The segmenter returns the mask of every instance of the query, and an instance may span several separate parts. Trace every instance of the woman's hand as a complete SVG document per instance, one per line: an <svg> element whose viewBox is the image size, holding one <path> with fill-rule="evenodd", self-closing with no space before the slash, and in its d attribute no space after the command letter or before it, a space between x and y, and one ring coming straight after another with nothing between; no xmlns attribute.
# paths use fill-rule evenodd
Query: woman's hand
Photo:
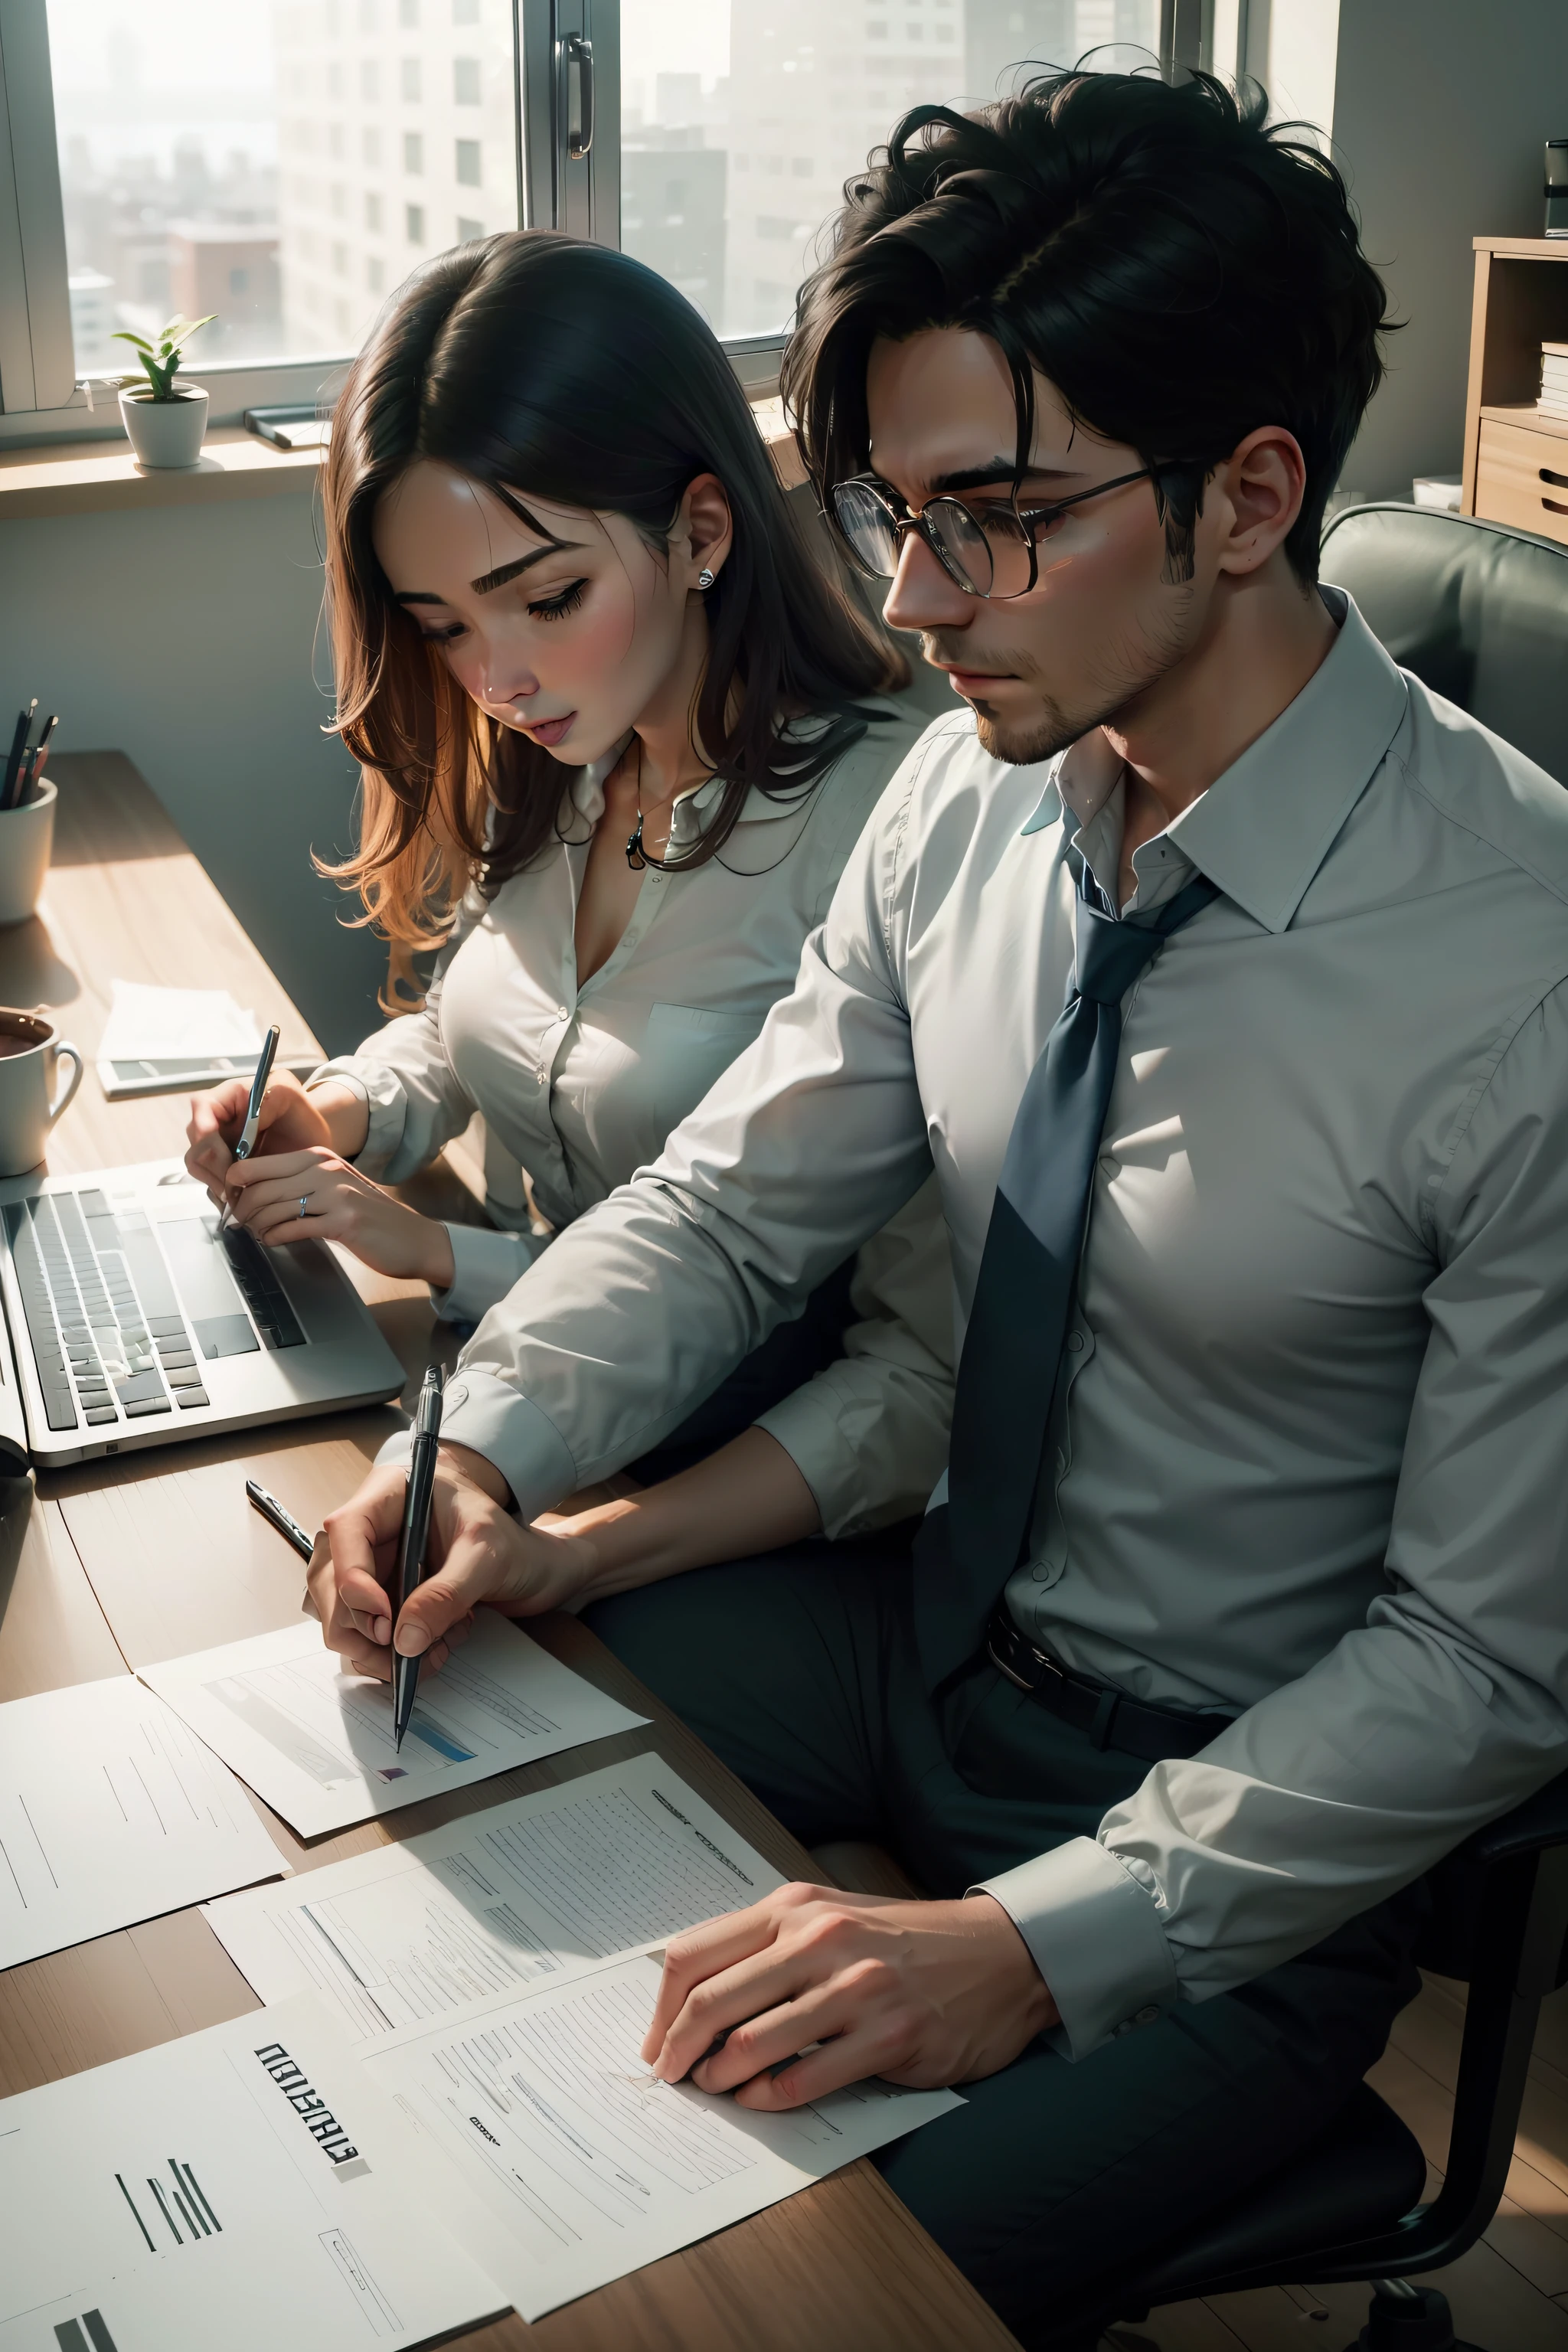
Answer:
<svg viewBox="0 0 1568 2352"><path fill-rule="evenodd" d="M207 1186L217 1205L224 1205L223 1181L245 1122L250 1089L247 1081L237 1077L191 1099L185 1164L188 1172ZM294 1152L337 1142L325 1113L326 1108L289 1073L274 1071L265 1091L259 1113L256 1153Z"/></svg>
<svg viewBox="0 0 1568 2352"><path fill-rule="evenodd" d="M425 1669L437 1667L466 1636L476 1607L484 1602L509 1615L525 1616L574 1603L586 1565L578 1549L508 1516L504 1485L491 1465L460 1446L442 1446L438 1456L430 1520L430 1557L438 1564L406 1603L396 1624L396 1648L402 1654L421 1657ZM393 1629L389 1592L407 1485L401 1468L374 1468L350 1501L327 1517L308 1571L309 1588L328 1645L358 1673L390 1680Z"/></svg>
<svg viewBox="0 0 1568 2352"><path fill-rule="evenodd" d="M444 1225L416 1213L348 1164L328 1145L318 1144L296 1152L271 1152L229 1166L224 1180L235 1219L265 1244L274 1246L309 1237L337 1241L374 1271L395 1277L423 1279L439 1290L448 1287L456 1275L451 1245Z"/></svg>

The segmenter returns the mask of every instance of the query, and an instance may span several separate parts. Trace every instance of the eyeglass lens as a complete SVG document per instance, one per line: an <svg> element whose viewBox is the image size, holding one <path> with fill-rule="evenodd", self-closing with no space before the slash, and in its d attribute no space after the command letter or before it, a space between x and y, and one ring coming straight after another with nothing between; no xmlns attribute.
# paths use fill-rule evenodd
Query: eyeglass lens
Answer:
<svg viewBox="0 0 1568 2352"><path fill-rule="evenodd" d="M939 497L927 502L921 519L921 527L953 575L976 595L1004 598L1026 593L1030 583L1030 551L1027 538L1010 508L996 502L980 517L957 498ZM837 518L855 552L872 573L890 579L897 571L900 535L889 509L868 485L853 482L839 485L834 494Z"/></svg>

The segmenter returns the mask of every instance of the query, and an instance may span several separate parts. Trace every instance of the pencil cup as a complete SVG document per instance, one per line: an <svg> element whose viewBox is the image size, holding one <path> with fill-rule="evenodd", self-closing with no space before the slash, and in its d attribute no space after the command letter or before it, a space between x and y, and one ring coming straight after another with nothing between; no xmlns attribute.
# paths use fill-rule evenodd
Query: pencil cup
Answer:
<svg viewBox="0 0 1568 2352"><path fill-rule="evenodd" d="M84 1070L82 1055L41 1014L0 1008L0 1178L26 1173L44 1159L49 1129L74 1096ZM59 1065L63 1057L72 1065L68 1080L62 1078Z"/></svg>
<svg viewBox="0 0 1568 2352"><path fill-rule="evenodd" d="M33 796L22 806L0 812L0 927L26 920L35 913L52 854L57 787L45 779L35 787Z"/></svg>

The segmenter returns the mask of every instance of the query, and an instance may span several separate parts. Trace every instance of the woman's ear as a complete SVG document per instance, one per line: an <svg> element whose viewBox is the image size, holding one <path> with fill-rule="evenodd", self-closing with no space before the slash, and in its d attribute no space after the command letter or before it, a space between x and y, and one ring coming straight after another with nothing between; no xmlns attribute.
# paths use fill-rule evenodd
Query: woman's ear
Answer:
<svg viewBox="0 0 1568 2352"><path fill-rule="evenodd" d="M695 476L684 493L670 536L671 563L684 569L688 575L678 583L687 591L710 586L727 558L732 541L732 519L729 497L721 482L711 472Z"/></svg>

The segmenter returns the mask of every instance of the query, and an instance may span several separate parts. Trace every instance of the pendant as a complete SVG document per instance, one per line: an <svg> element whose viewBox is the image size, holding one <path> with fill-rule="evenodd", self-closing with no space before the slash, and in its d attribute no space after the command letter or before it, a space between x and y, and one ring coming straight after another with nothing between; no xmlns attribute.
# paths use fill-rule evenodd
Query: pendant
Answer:
<svg viewBox="0 0 1568 2352"><path fill-rule="evenodd" d="M642 847L643 827L643 816L639 810L635 832L628 837L626 846L626 853L628 867L635 872L645 871L647 862Z"/></svg>

